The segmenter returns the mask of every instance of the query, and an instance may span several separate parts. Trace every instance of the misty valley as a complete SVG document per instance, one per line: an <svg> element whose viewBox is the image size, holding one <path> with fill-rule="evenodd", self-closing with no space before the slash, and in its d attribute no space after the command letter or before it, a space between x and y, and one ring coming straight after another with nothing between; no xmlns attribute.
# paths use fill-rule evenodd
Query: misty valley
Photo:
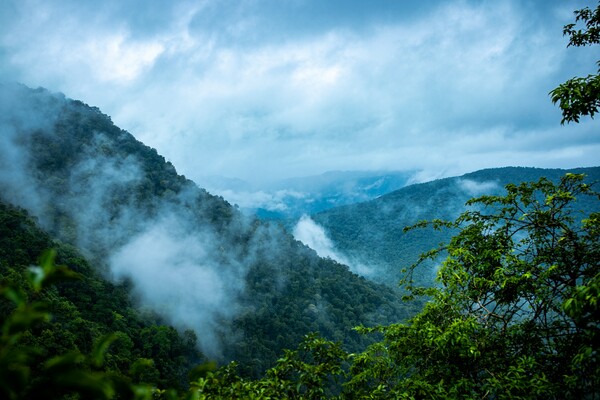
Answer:
<svg viewBox="0 0 600 400"><path fill-rule="evenodd" d="M233 205L183 176L163 156L118 127L97 108L44 89L32 89L19 84L1 84L0 89L0 277L4 296L0 302L3 331L0 367L2 392L9 398L129 398L185 398L195 390L207 398L277 398L325 398L397 398L409 388L421 398L445 398L438 379L472 378L477 388L463 382L454 387L456 397L475 398L487 391L494 398L510 398L537 389L541 398L554 390L598 398L600 366L597 350L589 345L598 339L598 227L600 167L567 170L512 167L481 170L457 177L410 184L411 171L394 173L339 173L279 184L272 192L304 194L278 197L278 207ZM428 369L428 375L411 381L415 369ZM566 271L567 260L578 260L578 271ZM435 221L406 231L424 220ZM510 382L527 384L509 390Z"/></svg>

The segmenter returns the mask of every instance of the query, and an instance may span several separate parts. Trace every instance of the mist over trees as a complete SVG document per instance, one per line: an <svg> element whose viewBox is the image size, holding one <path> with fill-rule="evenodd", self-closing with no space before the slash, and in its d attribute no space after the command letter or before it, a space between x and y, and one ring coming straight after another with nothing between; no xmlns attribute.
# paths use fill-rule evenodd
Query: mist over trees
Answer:
<svg viewBox="0 0 600 400"><path fill-rule="evenodd" d="M41 89L33 90L20 85L0 86L0 335L0 392L5 398L190 399L268 398L407 399L433 398L552 399L600 398L600 360L596 346L600 339L600 195L596 178L577 171L502 186L490 179L459 181L458 186L475 196L466 202L467 210L443 209L443 197L421 196L420 201L432 200L444 218L420 221L402 231L442 235L447 241L421 255L403 278L403 304L397 291L367 280L332 259L322 259L279 226L242 215L239 210L176 173L174 165L115 125L98 109ZM595 78L576 82L581 89L553 91L567 123L597 112L598 93ZM598 43L598 9L576 11L576 20L586 22L587 31L564 27L573 45ZM423 285L416 272L427 262L436 263L435 285ZM445 195L452 196L458 185L450 185ZM393 204L386 215L399 213Z"/></svg>
<svg viewBox="0 0 600 400"><path fill-rule="evenodd" d="M59 389L61 368L50 369L51 362L73 360L72 369L88 369L80 364L83 354L91 354L103 337L110 337L112 345L102 351L103 367L118 377L127 378L132 382L145 382L164 387L187 388L186 372L206 359L197 347L197 337L193 331L178 331L164 324L164 320L151 311L140 312L131 297L130 283L116 284L108 281L73 247L53 239L37 225L35 220L26 210L0 202L0 271L1 280L0 320L3 326L0 350L0 392L3 398L59 398L63 392ZM79 375L73 379L82 379L79 389L87 384L92 392L93 368L88 377Z"/></svg>
<svg viewBox="0 0 600 400"><path fill-rule="evenodd" d="M305 334L316 331L357 350L367 342L350 328L360 323L384 323L408 317L412 311L398 301L393 290L372 283L350 272L347 267L332 260L319 258L314 251L298 242L279 225L262 222L244 215L221 198L209 194L176 172L174 167L155 151L137 141L131 134L116 127L109 118L97 109L41 89L33 90L20 85L3 85L0 94L0 130L5 141L0 149L4 165L0 178L3 201L26 207L44 230L65 243L76 246L105 279L118 284L128 281L128 290L138 306L150 309L182 332L189 329L195 332L199 348L209 357L222 361L239 360L246 374L256 376L274 362L281 351L298 343Z"/></svg>
<svg viewBox="0 0 600 400"><path fill-rule="evenodd" d="M362 352L347 353L339 344L314 335L306 335L296 350L286 350L262 378L255 380L242 376L234 363L217 370L209 364L192 372L189 390L180 391L182 398L194 398L200 394L206 398L263 398L278 397L301 398L512 398L595 398L600 382L600 365L594 348L598 338L598 309L600 213L581 214L577 201L587 197L600 202L600 194L580 175L566 174L557 185L543 178L535 182L508 185L502 195L487 195L469 201L475 208L460 215L455 221L422 223L413 230L430 224L432 228L459 231L446 246L426 254L423 258L436 258L441 251L448 254L438 273L438 286L425 288L415 287L406 279L411 296L428 296L424 309L406 323L357 328L362 335L384 334ZM16 307L4 302L3 349L0 365L6 372L2 377L17 376L19 380L3 381L4 392L14 397L46 390L52 396L71 392L92 393L94 398L112 398L116 392L129 398L135 388L140 399L176 394L154 390L151 385L177 387L178 371L160 369L173 364L172 351L179 352L178 365L187 357L202 357L193 351L194 334L182 341L173 329L154 325L136 332L122 323L136 321L135 313L123 320L128 298L125 286L122 297L115 298L113 290L104 301L97 297L106 292L105 283L60 283L57 290L49 284L71 276L68 270L48 266L52 259L42 259L39 268L31 269L29 285L22 275L34 252L50 244L23 211L4 206L2 216L4 231L3 251L12 265L25 264L19 268L10 268L3 261L4 294ZM90 328L71 332L71 325L85 312L102 321L113 321L108 329L119 327L116 336L102 337L107 328L95 321L86 322ZM68 262L83 277L94 274L72 252ZM50 305L55 320L36 302ZM30 347L34 349L39 365L29 356ZM17 355L21 361L16 371L12 363ZM78 376L84 387L74 384L73 376ZM65 380L48 381L55 374ZM168 343L180 343L167 352ZM56 333L50 336L48 321ZM65 253L58 243L51 243Z"/></svg>
<svg viewBox="0 0 600 400"><path fill-rule="evenodd" d="M451 221L469 208L464 204L472 197L487 194L502 194L504 186L512 182L535 181L544 177L557 184L565 173L585 174L589 182L600 180L600 167L569 169L571 170L514 167L488 169L469 173L459 177L446 178L424 183L411 185L367 202L349 205L324 211L310 216L326 235L337 252L351 263L366 266L367 276L374 280L396 288L403 275L402 270L416 262L420 255L448 241L458 231L452 230L437 231L429 227L418 230L404 231L404 227L413 225L424 219L437 218ZM419 285L428 286L433 285L438 266L444 258L440 256L435 260L424 262L412 272L413 278ZM579 207L587 213L600 211L598 203L592 199L584 198L578 201Z"/></svg>

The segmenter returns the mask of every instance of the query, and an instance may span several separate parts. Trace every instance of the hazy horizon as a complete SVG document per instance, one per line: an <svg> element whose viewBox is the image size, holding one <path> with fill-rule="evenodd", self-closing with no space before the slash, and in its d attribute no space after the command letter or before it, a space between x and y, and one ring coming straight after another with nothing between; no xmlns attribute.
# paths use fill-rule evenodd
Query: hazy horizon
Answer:
<svg viewBox="0 0 600 400"><path fill-rule="evenodd" d="M573 10L596 4L590 1L510 1L485 2L464 0L422 2L289 0L280 2L256 1L161 1L157 2L109 1L99 4L69 0L2 1L0 16L0 81L17 81L31 87L41 86L100 108L118 125L165 156L181 173L198 182L209 176L236 178L258 185L287 178L319 175L328 171L416 171L416 182L459 175L479 169L506 166L553 168L587 167L597 165L600 143L593 120L585 117L580 124L560 125L560 110L551 103L548 92L567 79L596 72L596 56L590 48L567 48L567 39L562 34L563 25L573 21Z"/></svg>

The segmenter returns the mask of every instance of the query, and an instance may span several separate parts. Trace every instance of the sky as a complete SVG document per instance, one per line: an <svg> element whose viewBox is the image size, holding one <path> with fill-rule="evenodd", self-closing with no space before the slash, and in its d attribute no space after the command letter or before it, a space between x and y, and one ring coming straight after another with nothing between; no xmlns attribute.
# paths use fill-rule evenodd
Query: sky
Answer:
<svg viewBox="0 0 600 400"><path fill-rule="evenodd" d="M598 3L579 0L414 1L372 0L203 0L131 0L0 0L0 81L17 81L32 87L41 86L99 108L117 124L173 162L180 174L199 182L213 175L242 179L259 185L273 180L318 174L333 170L416 170L421 181L493 167L524 166L567 168L599 165L600 143L597 121L585 119L579 124L560 125L561 111L551 103L548 92L567 79L597 72L597 48L567 48L568 39L562 35L562 26L573 21L573 10Z"/></svg>

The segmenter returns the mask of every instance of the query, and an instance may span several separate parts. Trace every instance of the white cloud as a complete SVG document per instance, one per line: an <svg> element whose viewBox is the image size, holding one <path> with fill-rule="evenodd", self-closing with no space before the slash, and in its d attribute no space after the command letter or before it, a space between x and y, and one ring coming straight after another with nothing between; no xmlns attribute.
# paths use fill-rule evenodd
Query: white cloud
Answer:
<svg viewBox="0 0 600 400"><path fill-rule="evenodd" d="M176 327L182 329L193 329L197 334L200 346L210 357L217 357L221 355L221 339L219 335L224 330L223 319L227 320L238 311L236 304L237 297L243 288L243 276L238 274L229 266L220 265L216 260L215 239L209 235L193 234L184 231L181 226L181 222L174 217L165 217L134 238L110 257L111 271L116 279L130 278L135 282L134 290L141 298L143 304L153 309L166 318Z"/></svg>
<svg viewBox="0 0 600 400"><path fill-rule="evenodd" d="M117 34L115 35L91 40L85 43L83 51L84 57L90 65L90 68L99 81L113 81L116 83L127 83L139 77L142 73L153 65L157 58L164 50L164 46L157 42L137 43L130 41L124 34Z"/></svg>
<svg viewBox="0 0 600 400"><path fill-rule="evenodd" d="M303 214L293 229L293 235L295 239L300 241L311 248L316 251L319 256L325 258L329 258L347 266L355 273L365 276L373 275L376 271L371 267L359 262L352 260L335 249L335 245L328 236L324 229L308 216Z"/></svg>
<svg viewBox="0 0 600 400"><path fill-rule="evenodd" d="M303 199L307 197L307 194L292 190L280 190L269 192L260 190L256 191L252 191L223 189L212 189L210 186L206 188L210 193L224 197L231 203L247 209L262 208L271 211L286 211L288 207L286 202L292 199Z"/></svg>
<svg viewBox="0 0 600 400"><path fill-rule="evenodd" d="M272 27L265 27L258 10L261 3L234 6L208 1L193 4L185 1L160 3L146 23L131 10L126 16L115 14L124 8L115 4L95 14L85 8L70 7L60 1L49 3L25 2L10 28L0 29L4 73L33 86L44 85L103 109L120 125L169 158L181 172L192 179L213 174L236 176L253 182L320 173L326 170L423 169L424 176L458 174L480 168L507 165L525 165L565 167L596 164L598 139L590 124L559 127L560 111L549 102L548 91L570 76L594 71L592 54L566 49L561 27L571 19L564 6L542 1L516 2L508 0L489 3L461 1L432 3L411 19L395 18L365 26L367 19L343 25L321 26L313 31L273 32L297 17L292 13L272 19ZM558 136L571 138L567 146Z"/></svg>
<svg viewBox="0 0 600 400"><path fill-rule="evenodd" d="M490 195L502 188L497 182L492 181L478 182L473 180L467 179L462 179L458 181L459 186L471 196Z"/></svg>
<svg viewBox="0 0 600 400"><path fill-rule="evenodd" d="M328 257L341 263L345 263L342 256L338 255L334 249L334 245L327 235L322 227L317 224L308 216L304 214L300 219L294 228L293 233L294 237L314 250L322 257Z"/></svg>

